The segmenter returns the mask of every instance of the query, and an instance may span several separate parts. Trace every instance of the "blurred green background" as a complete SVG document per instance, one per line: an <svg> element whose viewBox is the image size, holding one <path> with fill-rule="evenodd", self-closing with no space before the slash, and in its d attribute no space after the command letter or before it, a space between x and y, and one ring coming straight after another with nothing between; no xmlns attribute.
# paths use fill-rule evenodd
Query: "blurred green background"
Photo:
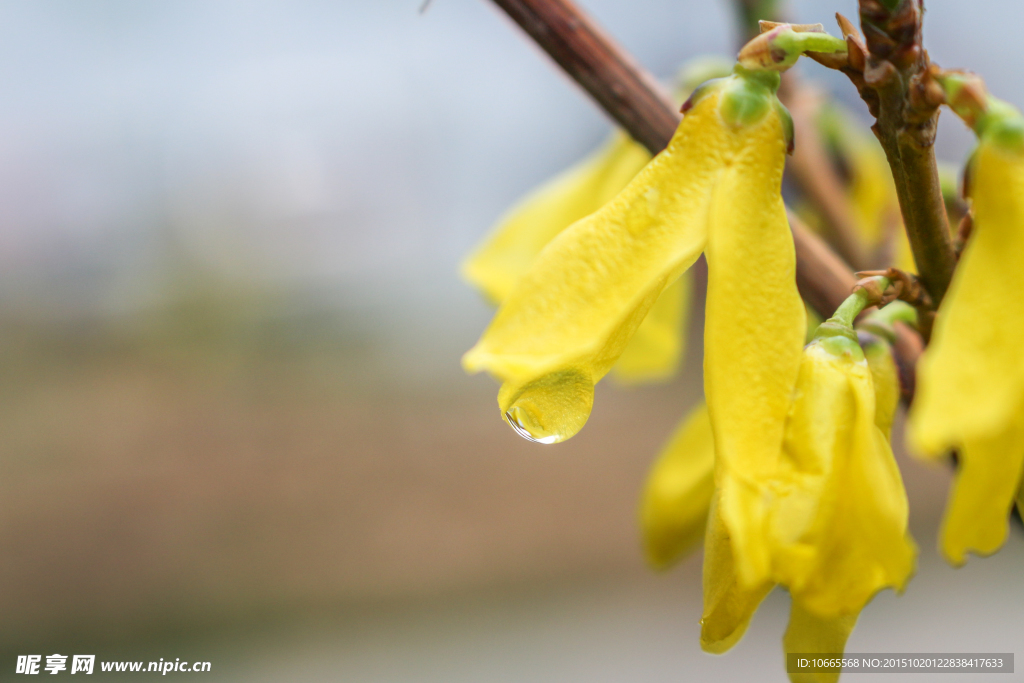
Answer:
<svg viewBox="0 0 1024 683"><path fill-rule="evenodd" d="M597 146L610 128L600 111L484 0L435 0L420 14L420 0L93 2L0 2L0 618L0 679L13 678L17 654L96 654L99 660L201 659L213 662L205 681L580 681L785 680L780 645L788 599L778 592L764 604L744 642L723 658L699 652L700 554L670 573L655 576L643 566L636 524L637 497L651 457L700 393L699 306L685 371L669 385L633 390L601 385L588 428L563 446L527 444L498 419L493 381L462 375L458 361L489 320L489 308L456 277L458 261L516 197ZM950 473L902 459L921 551L920 572L902 598L883 593L865 610L849 651L1012 652L1024 627L1024 535L1016 531L1001 554L954 572L932 550ZM732 52L737 38L726 2L593 0L581 3L653 72L665 77L690 56ZM930 0L925 39L936 62L977 69L998 95L1024 106L1015 48L1024 6L1012 0ZM855 17L854 1L801 0L790 5L797 20L829 23L835 9ZM970 135L946 115L939 155L959 162L970 148ZM851 87L835 74L803 69L861 112Z"/></svg>

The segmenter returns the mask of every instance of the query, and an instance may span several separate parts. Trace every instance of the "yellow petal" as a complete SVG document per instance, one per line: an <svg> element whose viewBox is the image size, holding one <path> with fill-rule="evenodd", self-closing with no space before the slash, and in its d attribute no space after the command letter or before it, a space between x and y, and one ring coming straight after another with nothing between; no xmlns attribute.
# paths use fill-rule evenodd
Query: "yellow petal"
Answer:
<svg viewBox="0 0 1024 683"><path fill-rule="evenodd" d="M791 416L786 432L785 455L777 482L771 528L775 578L789 588L795 600L819 616L831 617L858 612L876 592L888 586L901 590L913 571L916 549L907 532L908 507L903 484L888 441L875 424L875 406L870 371L856 342L834 338L811 343L805 351ZM841 355L834 352L838 340L845 344Z"/></svg>
<svg viewBox="0 0 1024 683"><path fill-rule="evenodd" d="M542 249L565 228L596 211L620 192L651 158L646 149L621 132L616 132L599 150L534 191L503 216L491 233L462 265L462 276L475 286L494 304L499 304L505 299Z"/></svg>
<svg viewBox="0 0 1024 683"><path fill-rule="evenodd" d="M683 120L668 148L652 160L614 200L559 234L541 253L504 302L481 339L462 359L467 371L486 370L506 383L499 393L499 406L506 419L528 438L553 443L572 437L587 420L593 398L593 385L608 372L661 292L695 261L705 243L710 189L720 168L725 131L718 114L717 92L702 99Z"/></svg>
<svg viewBox="0 0 1024 683"><path fill-rule="evenodd" d="M973 184L974 230L958 265L950 287L939 310L931 342L919 364L917 393L910 417L910 436L916 450L937 458L947 449L979 439L994 438L1019 417L1024 407L1024 368L1020 345L1024 335L1024 154L1009 152L983 141L975 154Z"/></svg>
<svg viewBox="0 0 1024 683"><path fill-rule="evenodd" d="M496 305L504 300L544 247L565 228L596 211L616 196L652 157L643 147L621 132L616 132L598 151L533 192L506 214L487 238L462 265L462 276ZM614 368L616 378L626 384L665 380L674 374L683 355L685 338L683 324L688 312L690 280L685 274L663 292L639 327Z"/></svg>
<svg viewBox="0 0 1024 683"><path fill-rule="evenodd" d="M656 460L648 477L641 502L641 521L647 558L652 565L658 568L665 568L680 558L701 540L707 523L709 506L714 489L714 443L706 404L700 403L678 427Z"/></svg>
<svg viewBox="0 0 1024 683"><path fill-rule="evenodd" d="M798 601L794 600L791 606L789 623L783 639L784 650L787 656L787 665L790 655L811 655L840 656L844 653L847 640L857 621L858 613L831 618L822 618L806 610ZM840 673L837 669L833 672L805 673L788 673L792 683L837 683Z"/></svg>
<svg viewBox="0 0 1024 683"><path fill-rule="evenodd" d="M628 384L666 380L675 374L685 350L685 322L688 318L692 286L691 273L686 272L662 292L636 331L612 369L612 375L619 383Z"/></svg>
<svg viewBox="0 0 1024 683"><path fill-rule="evenodd" d="M880 340L871 342L865 346L864 350L871 376L875 399L875 423L882 432L886 439L891 441L891 431L900 399L900 386L898 372L892 353L891 346L885 342Z"/></svg>
<svg viewBox="0 0 1024 683"><path fill-rule="evenodd" d="M774 111L755 126L742 129L742 152L724 169L714 189L706 254L709 268L705 331L705 390L715 436L717 457L728 476L721 478L721 513L733 539L737 570L742 583L752 588L768 577L769 559L765 536L765 483L774 473L780 456L785 419L798 371L806 327L805 308L796 290L794 248L780 192L786 145L780 120Z"/></svg>
<svg viewBox="0 0 1024 683"><path fill-rule="evenodd" d="M744 633L757 608L774 586L772 582L766 581L746 589L739 583L733 558L732 543L726 526L721 518L717 495L712 500L705 539L703 578L704 607L701 622L701 646L705 651L716 654L724 653L736 644Z"/></svg>
<svg viewBox="0 0 1024 683"><path fill-rule="evenodd" d="M941 550L950 563L961 566L966 560L966 553L971 550L981 555L993 554L1002 546L1008 534L1009 516L1020 484L1024 459L1024 427L1018 421L995 438L967 439L959 451L959 466L948 503L941 533Z"/></svg>

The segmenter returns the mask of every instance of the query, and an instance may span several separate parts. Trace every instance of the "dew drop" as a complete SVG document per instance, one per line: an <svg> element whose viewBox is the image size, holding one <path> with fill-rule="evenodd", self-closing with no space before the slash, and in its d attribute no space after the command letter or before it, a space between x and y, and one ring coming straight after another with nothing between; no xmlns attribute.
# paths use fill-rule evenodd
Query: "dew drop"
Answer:
<svg viewBox="0 0 1024 683"><path fill-rule="evenodd" d="M558 443L575 435L585 424L592 409L593 397L593 383L588 372L575 369L554 372L522 385L505 385L499 396L499 403L505 408L504 417L519 435L531 441L544 444Z"/></svg>
<svg viewBox="0 0 1024 683"><path fill-rule="evenodd" d="M518 434L524 438L530 441L543 444L551 444L556 443L560 440L557 435L541 436L535 435L527 425L534 421L525 419L527 412L518 406L514 406L504 413L507 421Z"/></svg>

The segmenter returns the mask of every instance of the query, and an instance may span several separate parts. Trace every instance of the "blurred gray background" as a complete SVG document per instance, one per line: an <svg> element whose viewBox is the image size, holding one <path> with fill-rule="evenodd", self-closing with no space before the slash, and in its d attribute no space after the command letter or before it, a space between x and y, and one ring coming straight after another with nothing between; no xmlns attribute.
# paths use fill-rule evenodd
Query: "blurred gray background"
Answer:
<svg viewBox="0 0 1024 683"><path fill-rule="evenodd" d="M489 320L490 310L456 275L458 261L514 199L601 143L609 121L507 20L485 0L435 0L420 14L421 0L89 1L0 2L0 650L0 678L13 675L16 654L95 653L99 659L208 659L214 664L209 680L483 681L784 680L780 642L789 598L777 592L764 604L744 642L722 658L699 652L700 557L662 576L643 567L635 519L638 493L652 455L700 393L699 306L686 370L669 385L627 391L602 384L589 427L566 445L527 444L499 420L492 381L463 375L458 362ZM1018 528L1001 554L954 571L938 561L933 546L950 474L903 459L921 565L904 597L882 594L865 610L849 651L1013 652L1024 631L1024 536ZM733 16L725 0L587 0L581 4L648 67L665 78L690 56L735 51ZM1018 51L1024 4L1013 0L929 0L925 39L936 62L978 70L997 95L1024 106ZM792 2L794 19L832 25L834 11L856 16L854 0ZM939 155L959 163L971 147L968 132L946 114ZM811 64L803 72L863 112L845 79Z"/></svg>

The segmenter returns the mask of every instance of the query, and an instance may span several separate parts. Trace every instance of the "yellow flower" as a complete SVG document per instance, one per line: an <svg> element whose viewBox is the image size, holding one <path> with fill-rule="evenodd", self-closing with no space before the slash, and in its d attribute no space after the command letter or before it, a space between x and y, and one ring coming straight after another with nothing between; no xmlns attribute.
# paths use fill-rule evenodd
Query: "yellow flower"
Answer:
<svg viewBox="0 0 1024 683"><path fill-rule="evenodd" d="M733 647L741 638L758 606L774 587L774 582L766 581L750 588L743 587L738 582L733 561L731 541L713 502L705 542L704 575L704 611L701 623L701 647L709 653L721 654ZM791 603L789 624L783 639L784 653L836 655L844 651L846 642L857 621L858 613L829 617L823 617L811 612L794 596ZM790 678L793 683L835 683L838 679L838 673L791 674Z"/></svg>
<svg viewBox="0 0 1024 683"><path fill-rule="evenodd" d="M871 338L861 343L871 374L875 397L875 423L887 439L891 441L891 433L900 399L900 388L898 371L890 344L878 338Z"/></svg>
<svg viewBox="0 0 1024 683"><path fill-rule="evenodd" d="M664 569L685 555L703 538L714 486L714 441L707 405L702 401L681 421L655 460L649 473L641 499L640 519L647 559L654 568ZM865 350L876 386L882 385L885 397L876 403L878 424L888 438L899 397L898 379L889 344L876 338ZM807 340L812 338L821 322L809 308Z"/></svg>
<svg viewBox="0 0 1024 683"><path fill-rule="evenodd" d="M789 623L783 639L783 647L787 657L791 654L813 654L832 655L843 653L849 636L856 624L858 614L830 618L821 618L803 608L795 599L791 606ZM841 672L837 669L833 671L798 673L789 673L791 683L837 683Z"/></svg>
<svg viewBox="0 0 1024 683"><path fill-rule="evenodd" d="M713 486L713 438L705 405L698 405L671 438L652 469L643 497L642 520L648 559L662 568L687 552L699 534L699 522L708 517L705 541L704 576L705 607L702 622L702 648L713 653L724 653L740 639L759 604L778 582L788 585L793 597L789 624L783 641L786 653L841 654L861 608L876 591L889 586L901 589L911 573L915 549L906 532L907 504L888 440L899 396L898 378L890 346L883 338L863 335L864 355L850 338L816 339L805 349L795 401L787 423L783 465L770 490L776 493L771 513L775 570L770 578L750 587L739 583L731 538L718 510L719 493ZM791 674L793 682L835 682L839 672Z"/></svg>
<svg viewBox="0 0 1024 683"><path fill-rule="evenodd" d="M930 458L942 457L948 449L958 449L959 465L943 524L940 543L943 554L955 566L963 563L969 550L985 555L997 551L1007 537L1009 516L1024 468L1024 364L1019 341L1024 337L1024 119L1014 108L990 97L981 110L959 111L979 133L979 144L970 165L974 228L937 316L932 340L918 366L918 390L909 423L911 441L916 450ZM952 83L952 103L957 110L956 83Z"/></svg>
<svg viewBox="0 0 1024 683"><path fill-rule="evenodd" d="M885 431L892 425L892 396L898 395L895 374L886 368L886 356L872 353L880 367L874 372L850 331L838 329L834 320L822 327L803 353L793 406L786 423L784 448L776 471L762 487L770 501L764 534L770 555L771 573L757 584L744 583L739 576L732 543L717 508L722 495L721 484L731 475L721 470L705 543L705 608L702 623L702 648L718 654L730 648L742 635L759 603L776 583L787 586L793 601L789 627L784 642L787 652L840 653L860 611L877 591L890 587L901 591L912 572L916 550L907 532L907 500ZM836 674L808 674L793 680L835 680ZM873 374L887 386L878 387L886 405L877 404Z"/></svg>
<svg viewBox="0 0 1024 683"><path fill-rule="evenodd" d="M595 212L615 197L651 159L651 153L620 131L613 134L601 149L531 193L508 212L462 265L462 276L497 306L506 298L543 248L566 227ZM660 295L613 367L611 373L619 381L626 384L664 380L675 373L685 350L685 324L690 303L691 277L683 275ZM676 93L681 103L702 82L730 74L732 64L715 57L701 57L689 61L682 67L676 80L681 85Z"/></svg>
<svg viewBox="0 0 1024 683"><path fill-rule="evenodd" d="M710 274L706 331L707 347L720 347L720 356L709 352L706 361L710 402L722 406L711 414L725 432L740 432L723 447L731 454L751 443L757 455L769 450L760 427L774 420L779 444L786 400L762 402L760 396L788 396L796 374L804 312L795 288L793 246L779 192L787 141L784 113L772 94L779 78L773 73L764 78L735 76L708 84L697 96L668 148L652 160L614 200L561 233L542 251L502 305L480 342L463 357L468 371L487 370L503 381L498 404L505 419L527 437L550 444L575 435L590 414L594 384L611 368L656 299L706 248ZM739 385L750 395L740 397L733 389ZM753 342L762 336L770 340L767 345Z"/></svg>
<svg viewBox="0 0 1024 683"><path fill-rule="evenodd" d="M872 374L857 341L841 335L821 338L809 344L804 353L792 411L787 422L784 455L771 487L774 498L768 532L773 549L773 577L809 610L821 616L840 616L858 612L874 593L886 587L903 588L913 568L915 548L907 533L907 503L902 481L887 438L879 428Z"/></svg>

